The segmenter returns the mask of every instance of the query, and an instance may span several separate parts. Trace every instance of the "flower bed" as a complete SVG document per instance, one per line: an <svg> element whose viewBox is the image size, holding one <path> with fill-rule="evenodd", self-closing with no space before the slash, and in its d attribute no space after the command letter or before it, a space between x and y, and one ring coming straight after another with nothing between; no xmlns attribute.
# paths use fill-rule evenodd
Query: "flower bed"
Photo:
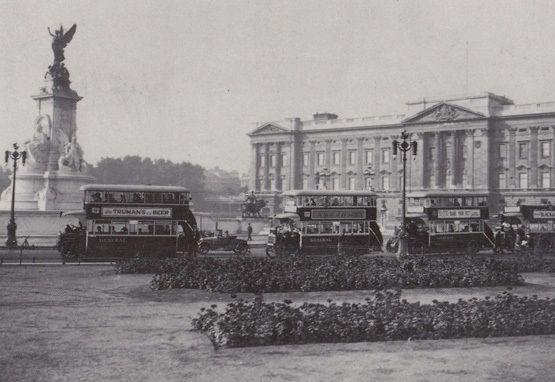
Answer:
<svg viewBox="0 0 555 382"><path fill-rule="evenodd" d="M423 305L400 300L400 292L378 291L364 303L323 304L305 303L299 306L293 306L290 301L279 303L264 303L259 296L252 302L237 301L228 304L222 313L218 312L215 305L208 309L202 309L198 318L193 320L193 326L208 335L215 347L236 347L287 344L332 342L385 341L393 340L512 336L548 334L555 334L555 300L524 297L519 297L505 292L493 298L463 300L453 303L434 301L433 305Z"/></svg>
<svg viewBox="0 0 555 382"><path fill-rule="evenodd" d="M501 263L506 269L520 273L525 272L555 272L555 257L542 257L534 255L516 255L506 258L501 258L500 261Z"/></svg>
<svg viewBox="0 0 555 382"><path fill-rule="evenodd" d="M153 289L183 288L202 289L226 293L249 292L254 293L267 292L361 290L399 288L466 287L512 285L523 285L523 279L516 271L502 267L497 260L472 258L442 259L420 258L402 261L393 258L377 257L302 257L291 259L242 258L233 258L226 260L203 258L193 260L183 259L162 262L159 273L153 277L152 284Z"/></svg>

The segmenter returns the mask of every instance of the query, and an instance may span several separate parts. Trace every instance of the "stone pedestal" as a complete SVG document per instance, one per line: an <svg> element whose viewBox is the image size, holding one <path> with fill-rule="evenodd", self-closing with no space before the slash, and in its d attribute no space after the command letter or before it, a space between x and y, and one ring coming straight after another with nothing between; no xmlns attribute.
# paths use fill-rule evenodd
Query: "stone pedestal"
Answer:
<svg viewBox="0 0 555 382"><path fill-rule="evenodd" d="M69 73L62 66L59 73L52 69L49 73L59 75L53 79L49 74L45 82L45 86L41 88L39 94L33 96L37 106L37 116L34 124L32 138L24 143L22 149L27 152L27 164L18 163L15 198L15 215L17 226L17 235L19 239L29 236L29 243L33 245L55 245L58 233L69 223L75 224L77 219L61 216L62 212L70 210L81 210L83 206L83 192L79 189L82 185L95 182L93 178L87 174L87 166L83 158L83 152L77 141L76 104L82 99L69 85ZM5 229L10 210L12 189L10 185L0 196L0 242L4 241Z"/></svg>

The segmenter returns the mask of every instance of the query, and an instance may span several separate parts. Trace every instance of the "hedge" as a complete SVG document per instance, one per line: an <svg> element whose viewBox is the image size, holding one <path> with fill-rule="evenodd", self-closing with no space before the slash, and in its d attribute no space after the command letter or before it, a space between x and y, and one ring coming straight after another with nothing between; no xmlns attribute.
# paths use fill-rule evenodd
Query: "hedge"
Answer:
<svg viewBox="0 0 555 382"><path fill-rule="evenodd" d="M360 290L399 288L466 287L512 285L523 285L523 279L516 271L503 266L497 260L473 258L440 259L423 257L401 261L387 257L333 257L307 257L280 259L252 258L232 258L224 260L211 258L181 259L163 262L159 273L153 277L151 285L153 289L185 288L200 289L226 293L248 292L253 293L270 292Z"/></svg>
<svg viewBox="0 0 555 382"><path fill-rule="evenodd" d="M305 303L299 306L292 305L290 301L266 303L258 295L253 302L238 301L227 304L224 312L219 313L215 305L207 309L202 308L198 318L193 320L193 326L207 335L216 347L238 347L268 345L337 342L382 341L416 339L442 339L476 337L518 336L527 335L555 334L555 300L549 298L521 297L505 292L493 298L461 300L455 303L433 301L432 305L422 305L418 302L412 303L400 299L400 292L377 291L363 303L344 303L339 305L332 302L328 304Z"/></svg>

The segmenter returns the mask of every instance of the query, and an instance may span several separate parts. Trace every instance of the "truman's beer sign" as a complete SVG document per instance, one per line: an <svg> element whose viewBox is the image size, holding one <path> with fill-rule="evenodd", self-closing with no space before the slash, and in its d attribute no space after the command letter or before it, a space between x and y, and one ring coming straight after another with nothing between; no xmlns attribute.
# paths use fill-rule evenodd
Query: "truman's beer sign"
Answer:
<svg viewBox="0 0 555 382"><path fill-rule="evenodd" d="M437 209L437 215L438 219L442 219L473 218L481 218L480 209Z"/></svg>
<svg viewBox="0 0 555 382"><path fill-rule="evenodd" d="M139 217L162 218L172 218L172 208L148 208L126 207L102 207L102 217Z"/></svg>

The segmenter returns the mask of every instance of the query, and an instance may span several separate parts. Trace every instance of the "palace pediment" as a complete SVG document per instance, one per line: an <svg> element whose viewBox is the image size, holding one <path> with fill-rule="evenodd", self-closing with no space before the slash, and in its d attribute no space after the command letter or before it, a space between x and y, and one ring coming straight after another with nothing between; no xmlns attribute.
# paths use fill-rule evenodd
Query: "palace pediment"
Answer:
<svg viewBox="0 0 555 382"><path fill-rule="evenodd" d="M437 123L473 119L480 119L485 118L484 114L476 112L460 106L442 102L426 109L404 120L403 123Z"/></svg>
<svg viewBox="0 0 555 382"><path fill-rule="evenodd" d="M257 127L252 131L248 134L251 136L263 135L267 135L279 133L289 132L289 130L275 122L269 122L271 123L266 123Z"/></svg>

